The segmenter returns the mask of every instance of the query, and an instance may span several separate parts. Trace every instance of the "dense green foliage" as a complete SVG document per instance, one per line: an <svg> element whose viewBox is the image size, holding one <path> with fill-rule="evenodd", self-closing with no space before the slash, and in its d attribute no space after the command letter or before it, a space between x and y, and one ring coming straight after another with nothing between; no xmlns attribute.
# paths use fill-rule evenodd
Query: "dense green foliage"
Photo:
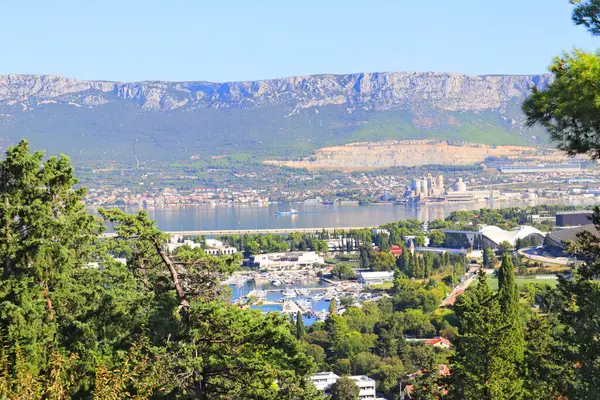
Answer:
<svg viewBox="0 0 600 400"><path fill-rule="evenodd" d="M360 391L359 387L353 380L346 377L342 377L333 384L332 385L330 390L331 400L358 400Z"/></svg>
<svg viewBox="0 0 600 400"><path fill-rule="evenodd" d="M264 316L257 311L242 309L229 303L229 292L218 283L237 267L234 257L216 258L206 256L201 249L182 248L170 256L162 249L166 237L144 213L129 215L117 209L101 211L103 218L111 222L118 236L114 239L98 240L104 225L88 213L82 202L85 189L71 190L76 181L67 157L43 159L43 153L31 153L25 141L7 151L6 158L0 162L0 174L3 178L0 188L0 265L2 276L0 283L0 329L3 345L0 361L0 396L31 399L52 398L134 398L279 399L308 399L318 397L304 377L316 367L291 332L289 322L275 314ZM127 266L113 260L112 248L127 256Z"/></svg>
<svg viewBox="0 0 600 400"><path fill-rule="evenodd" d="M600 239L586 231L578 236L578 244L571 249L589 261L574 271L571 279L560 276L558 288L526 286L522 299L515 284L513 258L508 247L504 245L502 265L499 272L498 293L494 294L487 285L485 273L481 270L478 285L459 298L455 306L459 327L455 353L452 358L452 375L445 381L451 399L546 399L556 398L585 399L597 398L600 391L599 373L600 350L598 346L600 286L598 279L600 256ZM600 80L600 56L576 51L572 54L556 59L550 70L556 78L547 88L535 91L524 105L530 125L539 122L546 127L560 148L571 154L588 154L595 158L600 157L599 122L600 91L597 84ZM593 34L600 34L600 4L597 0L576 1L573 18L576 23L586 26ZM593 222L600 230L600 208L595 208ZM536 303L545 314L535 314L530 307ZM485 262L490 263L489 254Z"/></svg>
<svg viewBox="0 0 600 400"><path fill-rule="evenodd" d="M328 246L326 242L320 238L321 234L317 236L310 234L295 232L288 235L275 235L271 234L265 235L223 235L218 238L225 243L235 247L247 257L252 255L270 253L292 251L315 251L320 253L328 251Z"/></svg>

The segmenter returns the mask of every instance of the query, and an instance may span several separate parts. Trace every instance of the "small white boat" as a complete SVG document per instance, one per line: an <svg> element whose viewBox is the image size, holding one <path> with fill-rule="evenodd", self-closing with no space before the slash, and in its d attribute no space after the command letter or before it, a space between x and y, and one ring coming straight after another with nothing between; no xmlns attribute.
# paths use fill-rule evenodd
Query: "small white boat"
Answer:
<svg viewBox="0 0 600 400"><path fill-rule="evenodd" d="M297 291L298 295L307 297L310 296L310 290L308 289L297 289Z"/></svg>
<svg viewBox="0 0 600 400"><path fill-rule="evenodd" d="M291 298L296 297L296 294L294 290L290 289L287 289L282 292L283 296L287 298Z"/></svg>
<svg viewBox="0 0 600 400"><path fill-rule="evenodd" d="M283 283L282 282L276 279L274 280L272 280L271 283L273 286L279 286Z"/></svg>
<svg viewBox="0 0 600 400"><path fill-rule="evenodd" d="M298 300L296 300L296 304L302 309L305 311L308 310L312 307L312 303L308 300L302 299Z"/></svg>

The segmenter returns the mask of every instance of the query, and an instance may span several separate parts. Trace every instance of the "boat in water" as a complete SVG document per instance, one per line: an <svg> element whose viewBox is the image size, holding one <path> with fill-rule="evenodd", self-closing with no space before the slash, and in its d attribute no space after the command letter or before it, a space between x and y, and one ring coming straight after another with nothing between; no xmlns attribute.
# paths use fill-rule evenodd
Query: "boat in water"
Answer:
<svg viewBox="0 0 600 400"><path fill-rule="evenodd" d="M298 295L307 297L310 296L310 290L308 289L298 289L296 290L298 294Z"/></svg>
<svg viewBox="0 0 600 400"><path fill-rule="evenodd" d="M282 282L276 279L275 279L271 281L271 284L274 286L279 286L283 283Z"/></svg>
<svg viewBox="0 0 600 400"><path fill-rule="evenodd" d="M310 310L312 306L312 302L308 300L304 299L300 299L295 301L298 306L303 310L301 311L306 311Z"/></svg>
<svg viewBox="0 0 600 400"><path fill-rule="evenodd" d="M279 211L275 212L275 215L278 216L285 216L298 214L298 211L294 209L290 209L290 211Z"/></svg>
<svg viewBox="0 0 600 400"><path fill-rule="evenodd" d="M287 298L291 298L296 297L296 293L295 290L291 289L287 289L282 292L283 296Z"/></svg>

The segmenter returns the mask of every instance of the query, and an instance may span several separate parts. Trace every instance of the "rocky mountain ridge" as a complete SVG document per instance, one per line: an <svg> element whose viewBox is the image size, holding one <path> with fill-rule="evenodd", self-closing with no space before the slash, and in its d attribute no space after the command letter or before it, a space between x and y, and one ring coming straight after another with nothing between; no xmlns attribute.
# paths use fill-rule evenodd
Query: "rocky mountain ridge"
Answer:
<svg viewBox="0 0 600 400"><path fill-rule="evenodd" d="M351 109L356 107L378 110L400 109L409 106L416 107L424 105L448 111L471 111L504 110L511 101L525 97L533 85L544 86L550 79L550 75L502 75L472 76L453 73L435 73L385 72L381 73L362 73L343 75L320 75L284 78L267 80L220 83L206 82L172 82L150 81L125 83L102 81L80 80L49 75L0 75L0 102L7 104L23 103L29 106L57 103L93 107L113 102L126 101L148 110L169 110L207 108L253 108L277 105L288 105L291 112L309 108L331 105L344 105Z"/></svg>
<svg viewBox="0 0 600 400"><path fill-rule="evenodd" d="M542 87L550 81L549 75L505 75L472 76L453 73L384 72L337 75L330 74L228 83L147 81L126 83L72 79L48 75L0 75L0 151L25 136L35 148L46 149L53 154L63 152L72 156L81 165L95 166L110 163L127 166L189 164L201 169L217 165L212 156L219 156L220 164L259 163L263 160L295 160L309 156L321 148L359 142L430 139L496 145L542 145L548 140L542 129L527 129L520 105L534 85Z"/></svg>

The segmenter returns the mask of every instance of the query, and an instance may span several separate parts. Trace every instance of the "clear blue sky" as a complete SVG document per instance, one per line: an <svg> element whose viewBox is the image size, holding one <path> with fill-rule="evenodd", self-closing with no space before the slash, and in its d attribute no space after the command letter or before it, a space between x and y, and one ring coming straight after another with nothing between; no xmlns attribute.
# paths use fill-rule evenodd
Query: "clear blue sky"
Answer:
<svg viewBox="0 0 600 400"><path fill-rule="evenodd" d="M437 71L476 74L531 74L544 72L554 55L577 46L589 50L600 47L600 40L592 38L582 27L574 27L570 19L571 9L568 0L438 0L420 1L398 0L341 1L333 0L220 0L210 1L146 0L92 1L88 0L16 1L3 0L0 12L0 73L45 73L79 78L127 81L142 80L201 80L220 81L249 80L308 74L389 71Z"/></svg>

